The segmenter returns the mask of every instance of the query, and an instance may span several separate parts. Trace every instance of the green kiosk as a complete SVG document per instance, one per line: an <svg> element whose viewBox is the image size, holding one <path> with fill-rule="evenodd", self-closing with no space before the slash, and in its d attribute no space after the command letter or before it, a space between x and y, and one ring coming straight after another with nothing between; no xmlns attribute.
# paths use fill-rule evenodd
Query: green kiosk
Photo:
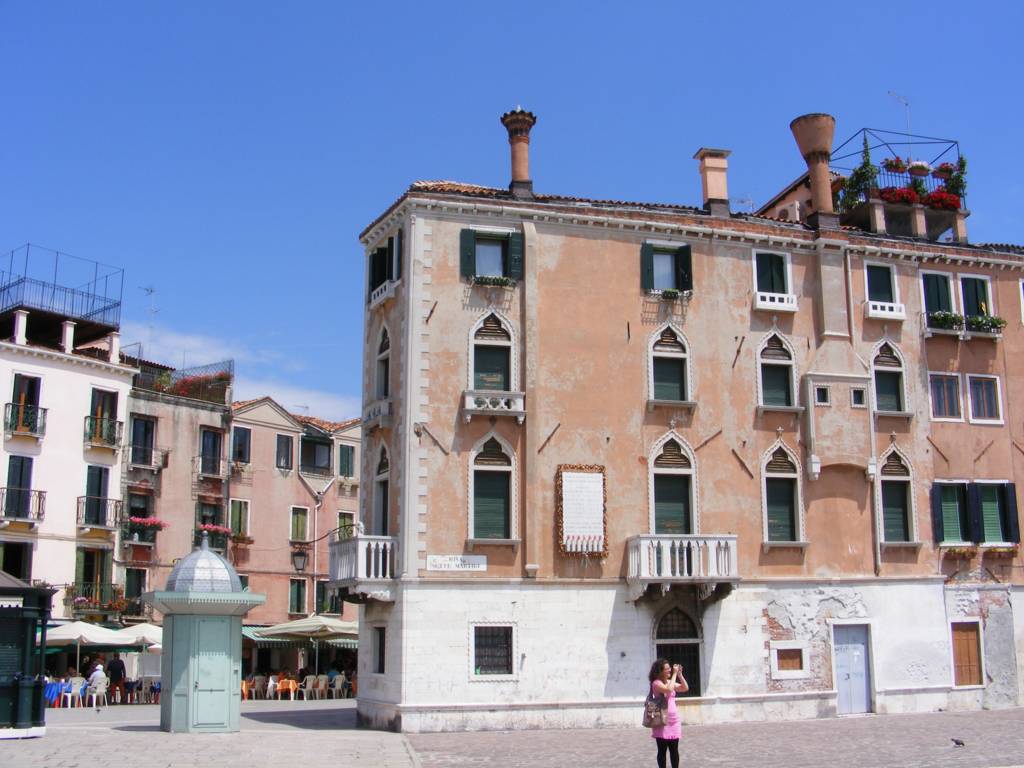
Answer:
<svg viewBox="0 0 1024 768"><path fill-rule="evenodd" d="M223 557L209 549L207 535L204 531L200 547L179 561L173 569L163 590L143 594L142 600L164 615L160 729L169 732L234 732L239 730L241 690L241 667L242 617L252 608L265 602L265 595L244 592L236 570Z"/></svg>
<svg viewBox="0 0 1024 768"><path fill-rule="evenodd" d="M0 570L0 739L35 737L45 735L44 662L46 628L51 609L51 600L55 590L45 587L34 587Z"/></svg>

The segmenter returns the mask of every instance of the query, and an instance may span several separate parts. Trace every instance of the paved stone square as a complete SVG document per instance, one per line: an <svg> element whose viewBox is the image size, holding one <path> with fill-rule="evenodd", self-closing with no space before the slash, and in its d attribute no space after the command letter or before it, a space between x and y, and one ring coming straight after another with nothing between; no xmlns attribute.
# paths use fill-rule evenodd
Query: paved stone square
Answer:
<svg viewBox="0 0 1024 768"><path fill-rule="evenodd" d="M969 768L1024 767L1024 709L987 712L872 716L777 723L742 723L685 728L680 748L683 768ZM640 728L615 730L533 731L409 735L409 739L424 768L562 768L579 765L588 768L617 768L655 765L655 748L647 730ZM957 749L950 740L954 737L962 739L967 746Z"/></svg>

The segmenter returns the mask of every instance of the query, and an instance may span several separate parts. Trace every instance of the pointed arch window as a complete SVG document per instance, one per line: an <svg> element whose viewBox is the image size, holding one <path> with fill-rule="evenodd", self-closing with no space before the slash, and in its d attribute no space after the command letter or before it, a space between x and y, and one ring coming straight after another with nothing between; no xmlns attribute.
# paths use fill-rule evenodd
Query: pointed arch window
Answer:
<svg viewBox="0 0 1024 768"><path fill-rule="evenodd" d="M691 398L689 379L689 360L687 343L681 333L670 326L665 326L652 337L650 353L649 388L651 400L657 402L689 402Z"/></svg>
<svg viewBox="0 0 1024 768"><path fill-rule="evenodd" d="M781 445L777 445L771 452L765 462L762 472L764 509L765 541L769 543L798 543L802 541L803 535L800 511L801 507L799 475L796 459Z"/></svg>
<svg viewBox="0 0 1024 768"><path fill-rule="evenodd" d="M690 616L678 608L671 608L656 624L654 633L656 658L665 658L672 664L680 664L689 686L687 693L676 695L688 697L696 697L701 695L701 666L700 659L701 639L697 626Z"/></svg>
<svg viewBox="0 0 1024 768"><path fill-rule="evenodd" d="M375 391L377 399L383 400L389 397L390 393L390 341L388 332L386 328L382 328L377 350Z"/></svg>
<svg viewBox="0 0 1024 768"><path fill-rule="evenodd" d="M771 334L762 345L759 352L760 400L759 405L766 408L789 408L795 406L795 389L793 355L789 347L778 334Z"/></svg>
<svg viewBox="0 0 1024 768"><path fill-rule="evenodd" d="M906 402L904 388L904 369L902 359L895 347L886 341L879 347L873 360L875 398L876 410L885 413L903 413L906 409Z"/></svg>
<svg viewBox="0 0 1024 768"><path fill-rule="evenodd" d="M693 460L688 450L676 438L668 438L652 462L652 530L655 535L688 535L694 532L693 497Z"/></svg>
<svg viewBox="0 0 1024 768"><path fill-rule="evenodd" d="M880 470L880 489L882 517L882 541L886 543L910 543L916 538L915 531L913 507L912 478L909 464L897 451L892 450L882 463Z"/></svg>
<svg viewBox="0 0 1024 768"><path fill-rule="evenodd" d="M514 460L510 449L492 435L483 441L472 454L470 506L470 538L474 540L511 540L514 536Z"/></svg>
<svg viewBox="0 0 1024 768"><path fill-rule="evenodd" d="M372 523L374 535L385 536L389 535L389 487L390 465L387 447L382 445L379 451L375 474L373 501L373 518Z"/></svg>
<svg viewBox="0 0 1024 768"><path fill-rule="evenodd" d="M479 391L509 391L513 390L512 371L512 336L509 330L496 314L490 312L477 326L473 336L472 389Z"/></svg>

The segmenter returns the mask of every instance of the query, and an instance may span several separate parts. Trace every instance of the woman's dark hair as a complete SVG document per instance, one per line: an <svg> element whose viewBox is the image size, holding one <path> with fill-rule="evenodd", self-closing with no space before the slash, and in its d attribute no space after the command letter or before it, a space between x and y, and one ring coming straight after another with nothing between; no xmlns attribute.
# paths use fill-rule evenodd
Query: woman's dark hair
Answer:
<svg viewBox="0 0 1024 768"><path fill-rule="evenodd" d="M661 672L665 665L670 665L670 663L667 659L659 658L653 664L649 673L649 682L653 682L660 677Z"/></svg>

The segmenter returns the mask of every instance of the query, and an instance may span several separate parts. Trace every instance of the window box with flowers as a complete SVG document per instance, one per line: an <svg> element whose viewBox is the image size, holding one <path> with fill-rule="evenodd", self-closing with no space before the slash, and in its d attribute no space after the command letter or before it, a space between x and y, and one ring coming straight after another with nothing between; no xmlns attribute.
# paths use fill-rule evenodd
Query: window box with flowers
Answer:
<svg viewBox="0 0 1024 768"><path fill-rule="evenodd" d="M921 160L912 160L907 166L907 172L912 176L921 178L929 176L932 171L931 165L925 161Z"/></svg>
<svg viewBox="0 0 1024 768"><path fill-rule="evenodd" d="M927 319L927 326L933 329L958 331L964 328L964 317L957 313L946 311L936 311L928 314Z"/></svg>
<svg viewBox="0 0 1024 768"><path fill-rule="evenodd" d="M953 163L943 162L933 169L932 176L937 179L944 180L948 180L956 171L956 167Z"/></svg>
<svg viewBox="0 0 1024 768"><path fill-rule="evenodd" d="M965 318L966 329L972 333L990 334L994 336L1001 335L1003 330L1008 322L1003 318L991 315L974 315Z"/></svg>
<svg viewBox="0 0 1024 768"><path fill-rule="evenodd" d="M920 197L917 191L909 187L886 187L879 190L878 195L884 202L898 204L913 205L920 202Z"/></svg>
<svg viewBox="0 0 1024 768"><path fill-rule="evenodd" d="M901 158L896 157L894 158L885 158L881 161L881 165L884 170L891 173L907 173L907 166Z"/></svg>
<svg viewBox="0 0 1024 768"><path fill-rule="evenodd" d="M959 196L949 192L944 188L939 188L926 195L921 202L925 205L933 209L959 211L961 204L961 200Z"/></svg>
<svg viewBox="0 0 1024 768"><path fill-rule="evenodd" d="M1011 558L1015 557L1019 549L1019 545L1015 544L1007 544L1009 545L989 546L982 548L983 553L986 557L999 558Z"/></svg>
<svg viewBox="0 0 1024 768"><path fill-rule="evenodd" d="M944 557L964 559L971 559L977 552L977 546L967 543L962 544L946 545L940 545L940 551Z"/></svg>
<svg viewBox="0 0 1024 768"><path fill-rule="evenodd" d="M514 287L517 282L514 278L496 275L478 275L473 277L473 284L476 285L494 287Z"/></svg>
<svg viewBox="0 0 1024 768"><path fill-rule="evenodd" d="M203 532L207 533L210 548L222 550L226 548L227 540L232 533L230 528L224 526L213 524L205 523L197 526L196 529L195 544L198 545L201 541Z"/></svg>
<svg viewBox="0 0 1024 768"><path fill-rule="evenodd" d="M146 543L151 544L155 543L157 533L165 528L167 523L159 518L149 517L141 517L133 516L128 518L125 528L125 537L133 543Z"/></svg>

